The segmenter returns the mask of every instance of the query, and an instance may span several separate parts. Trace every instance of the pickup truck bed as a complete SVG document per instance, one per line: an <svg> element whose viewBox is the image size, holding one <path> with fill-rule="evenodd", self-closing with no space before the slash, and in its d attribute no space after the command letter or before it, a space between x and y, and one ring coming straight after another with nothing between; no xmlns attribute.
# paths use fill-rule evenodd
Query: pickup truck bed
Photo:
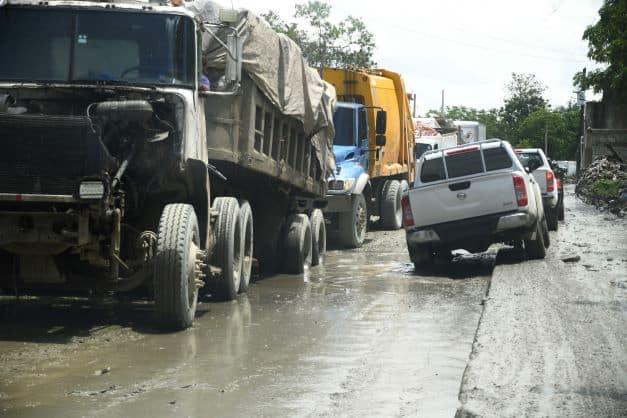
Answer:
<svg viewBox="0 0 627 418"><path fill-rule="evenodd" d="M497 242L525 243L531 257L542 258L548 245L548 234L542 206L542 197L536 181L526 172L509 144L500 140L490 140L438 151L426 152L417 164L417 175L415 184L403 197L403 213L408 247L412 261L418 264L430 263L435 255L450 255L451 250L462 248L473 252L484 251L491 244Z"/></svg>

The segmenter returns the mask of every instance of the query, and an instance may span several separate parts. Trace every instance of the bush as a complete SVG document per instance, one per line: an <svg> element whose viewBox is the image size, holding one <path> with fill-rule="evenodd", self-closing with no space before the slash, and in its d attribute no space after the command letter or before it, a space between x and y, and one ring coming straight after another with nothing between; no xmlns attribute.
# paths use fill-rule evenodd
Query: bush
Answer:
<svg viewBox="0 0 627 418"><path fill-rule="evenodd" d="M618 192L621 182L618 180L600 179L593 183L591 187L593 193L599 197L608 198L618 198Z"/></svg>

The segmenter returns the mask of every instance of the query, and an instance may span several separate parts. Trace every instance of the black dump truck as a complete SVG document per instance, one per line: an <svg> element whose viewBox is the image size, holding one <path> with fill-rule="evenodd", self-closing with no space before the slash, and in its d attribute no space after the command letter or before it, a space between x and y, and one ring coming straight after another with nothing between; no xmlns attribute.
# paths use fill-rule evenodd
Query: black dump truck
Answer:
<svg viewBox="0 0 627 418"><path fill-rule="evenodd" d="M175 330L189 327L194 319L199 292L206 292L228 300L247 290L255 260L262 271L281 271L297 274L321 262L327 244L321 208L325 206L326 180L334 168L332 147L335 92L304 61L296 44L272 31L265 22L249 11L224 10L213 2L65 1L33 2L12 0L0 2L0 289L6 293L33 294L55 292L71 295L127 294L154 301L158 325Z"/></svg>

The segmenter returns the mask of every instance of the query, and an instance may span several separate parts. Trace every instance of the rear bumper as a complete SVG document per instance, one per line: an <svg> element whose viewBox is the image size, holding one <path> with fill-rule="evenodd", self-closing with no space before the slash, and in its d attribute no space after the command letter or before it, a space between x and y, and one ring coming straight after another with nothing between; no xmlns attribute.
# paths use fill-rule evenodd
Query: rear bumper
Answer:
<svg viewBox="0 0 627 418"><path fill-rule="evenodd" d="M534 221L533 217L528 213L515 211L491 215L438 224L426 227L422 227L406 230L406 237L408 244L422 244L435 243L439 244L460 243L469 242L475 239L487 240L494 239L495 243L500 239L504 239L526 233L529 228L533 225ZM462 244L459 248L463 248Z"/></svg>

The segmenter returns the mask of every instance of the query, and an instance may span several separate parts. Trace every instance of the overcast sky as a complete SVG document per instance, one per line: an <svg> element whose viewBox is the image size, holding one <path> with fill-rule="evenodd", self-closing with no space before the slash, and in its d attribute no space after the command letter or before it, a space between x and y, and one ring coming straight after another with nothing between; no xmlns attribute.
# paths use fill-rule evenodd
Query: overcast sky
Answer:
<svg viewBox="0 0 627 418"><path fill-rule="evenodd" d="M587 43L581 39L585 27L597 21L602 0L447 0L415 1L393 0L331 0L333 19L340 19L350 14L362 18L375 37L377 47L374 56L378 66L403 74L408 91L417 93L418 113L440 107L441 89L445 89L445 106L460 105L482 108L500 107L505 93L504 86L514 72L533 73L548 87L545 96L553 106L565 105L573 98L572 75L585 66L589 69L595 66L586 59ZM257 13L273 10L286 20L292 21L295 1L277 0L232 0L234 7L245 7Z"/></svg>

